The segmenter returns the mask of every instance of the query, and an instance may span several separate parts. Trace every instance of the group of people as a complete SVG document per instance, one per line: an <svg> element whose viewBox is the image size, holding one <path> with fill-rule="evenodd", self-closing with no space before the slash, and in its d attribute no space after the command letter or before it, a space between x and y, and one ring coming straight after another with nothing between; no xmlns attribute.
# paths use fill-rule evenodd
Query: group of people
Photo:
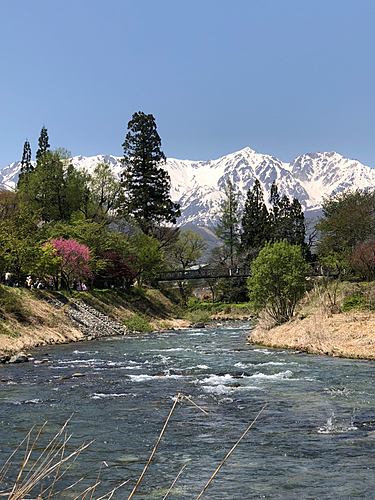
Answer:
<svg viewBox="0 0 375 500"><path fill-rule="evenodd" d="M41 281L38 277L35 282L33 280L30 274L26 279L25 283L25 287L31 289L35 288L40 289L46 289L46 283L44 279L41 279ZM53 281L51 277L49 284L49 287L52 291L53 287Z"/></svg>
<svg viewBox="0 0 375 500"><path fill-rule="evenodd" d="M38 278L34 280L30 274L26 279L24 283L25 288L32 289L45 289L54 290L54 283L53 278L49 278L48 286L45 279L40 279ZM16 280L13 280L10 271L7 271L4 276L4 280L0 272L0 284L2 283L6 286L18 287L23 285ZM88 289L84 283L74 280L72 285L72 289L78 291L87 291Z"/></svg>
<svg viewBox="0 0 375 500"><path fill-rule="evenodd" d="M34 288L43 289L47 288L46 281L43 279L39 279L39 278L34 281L30 275L26 277L24 285L25 287L30 289ZM17 280L13 280L10 271L7 271L4 276L4 280L2 280L2 276L0 272L0 283L2 283L6 286L18 287L21 286ZM49 288L53 290L53 280L51 277L49 284Z"/></svg>

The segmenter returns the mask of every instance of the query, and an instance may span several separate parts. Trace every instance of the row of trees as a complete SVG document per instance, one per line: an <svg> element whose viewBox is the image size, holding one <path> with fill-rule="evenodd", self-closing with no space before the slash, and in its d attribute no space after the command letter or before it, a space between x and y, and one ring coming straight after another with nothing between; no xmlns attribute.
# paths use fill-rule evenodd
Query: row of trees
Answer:
<svg viewBox="0 0 375 500"><path fill-rule="evenodd" d="M332 312L340 311L336 304L338 284L342 278L370 281L375 279L375 192L369 189L361 190L348 190L335 194L323 200L322 213L315 227L319 237L316 244L316 249L319 262L318 270L323 274L322 286L327 287L328 281L323 278L329 277L330 290L326 289ZM267 243L253 263L249 280L249 298L255 310L265 309L277 324L292 318L294 310L306 287L305 277L308 273L301 246L289 244L285 238L282 242Z"/></svg>
<svg viewBox="0 0 375 500"><path fill-rule="evenodd" d="M225 196L220 205L218 213L219 221L215 229L216 234L223 243L220 249L216 249L211 255L211 262L217 265L230 266L233 270L237 267L249 267L262 249L268 243L279 242L285 240L291 245L299 245L306 260L311 260L311 250L306 241L306 223L300 202L295 198L291 200L285 195L280 197L276 181L273 182L269 197L270 209L268 209L259 180L255 179L254 185L248 190L243 211L241 212L239 203L240 195L236 190L232 182L228 181L225 187ZM248 291L245 279L238 278L228 281L211 279L208 283L213 294L218 294L226 300L231 301L247 300Z"/></svg>
<svg viewBox="0 0 375 500"><path fill-rule="evenodd" d="M109 165L100 162L91 173L74 169L68 150L61 149L51 150L47 129L43 127L39 138L36 163L32 162L30 143L25 142L18 185L16 191L0 191L0 270L10 270L21 282L24 276L31 273L54 277L55 282L69 286L74 279L118 280L128 287L133 283L149 281L163 269L186 269L199 262L207 247L205 240L196 233L171 228L180 215L179 205L170 200L170 177L163 167L165 158L153 116L138 112L130 120L124 143L123 170L121 179L115 178ZM242 267L251 265L264 248L286 241L290 246L298 248L305 261L311 260L313 250L328 269L333 269L335 273L358 273L365 279L373 279L375 275L375 197L371 191L346 191L326 199L323 204L323 215L315 226L320 236L314 248L306 240L307 227L301 205L298 200L279 195L277 184L273 183L267 204L258 179L247 193L243 213L239 209L239 195L230 181L225 187L225 197L219 208L216 233L223 243L221 247L213 250L209 259L211 266ZM248 299L245 280L220 281L212 279L207 281L213 295L229 301ZM180 297L185 301L190 291L190 284L179 282ZM66 259L67 254L75 255L74 259ZM75 271L72 262L78 263Z"/></svg>
<svg viewBox="0 0 375 500"><path fill-rule="evenodd" d="M19 180L15 191L0 191L0 271L11 270L15 281L22 283L26 275L31 274L41 277L53 277L56 285L71 286L73 280L92 281L94 277L98 280L120 282L129 287L132 283L148 281L164 266L173 266L172 257L179 262L179 249L190 238L184 233L166 227L166 223L174 223L180 214L178 205L169 200L170 179L162 164L165 158L153 116L140 112L134 114L128 125L128 131L123 146L124 150L122 179L115 178L110 166L105 163L99 163L91 174L73 167L70 153L64 149L51 150L47 130L43 125L38 142L39 147L36 153L36 162L31 162L31 144L26 140L23 150Z"/></svg>
<svg viewBox="0 0 375 500"><path fill-rule="evenodd" d="M312 271L312 260L316 271L339 282L343 277L367 280L375 280L375 192L370 189L345 190L323 199L322 214L315 223L307 238L307 224L298 199L289 200L286 196L280 197L276 183L272 185L269 201L271 208L267 209L260 183L257 179L248 192L243 213L239 211L239 195L229 181L226 187L226 196L220 207L220 220L215 232L223 242L221 254L231 267L239 265L251 265L251 276L247 282L238 278L226 283L225 293L235 300L246 292L255 309L266 308L271 316L281 322L290 318L297 302L306 287L305 277ZM331 299L333 311L336 307L334 293Z"/></svg>
<svg viewBox="0 0 375 500"><path fill-rule="evenodd" d="M292 201L285 195L280 197L275 180L272 185L270 195L271 208L269 211L264 200L264 195L259 180L255 179L253 187L248 190L242 214L239 208L239 199L240 195L235 189L231 181L228 181L225 187L225 197L220 206L219 212L220 220L216 227L216 235L222 240L230 262L233 267L238 260L250 263L268 241L281 241L285 239L292 245L301 245L306 253L306 257L310 257L310 250L306 242L306 223L300 202L294 197Z"/></svg>

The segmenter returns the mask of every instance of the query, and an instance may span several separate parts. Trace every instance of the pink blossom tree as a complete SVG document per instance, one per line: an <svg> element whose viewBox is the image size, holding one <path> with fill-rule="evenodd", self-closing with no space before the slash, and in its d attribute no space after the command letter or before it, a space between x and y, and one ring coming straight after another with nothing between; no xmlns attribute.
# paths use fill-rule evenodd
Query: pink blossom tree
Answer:
<svg viewBox="0 0 375 500"><path fill-rule="evenodd" d="M62 281L69 290L73 280L81 281L87 279L91 279L93 277L89 263L90 257L90 252L88 247L83 244L79 244L77 241L70 239L65 240L62 238L58 239L54 238L49 242L55 249L55 257L61 257L61 262L59 268ZM55 281L55 285L58 285L58 275L54 277Z"/></svg>

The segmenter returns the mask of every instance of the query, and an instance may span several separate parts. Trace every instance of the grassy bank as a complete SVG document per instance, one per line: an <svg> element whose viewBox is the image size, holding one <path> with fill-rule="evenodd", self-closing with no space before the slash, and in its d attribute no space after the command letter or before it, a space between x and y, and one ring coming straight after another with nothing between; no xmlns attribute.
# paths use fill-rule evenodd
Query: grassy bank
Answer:
<svg viewBox="0 0 375 500"><path fill-rule="evenodd" d="M69 319L65 312L76 301L83 301L97 310L133 330L142 331L162 330L187 326L189 322L178 311L173 303L157 290L136 289L129 293L113 290L95 290L91 292L54 292L7 287L0 284L0 351L8 353L14 353L36 347L56 343L64 343L84 338L76 323ZM61 309L57 309L53 303L54 298L65 304Z"/></svg>
<svg viewBox="0 0 375 500"><path fill-rule="evenodd" d="M237 305L203 302L198 299L192 298L185 307L175 304L158 289L134 288L129 292L111 289L82 292L66 291L55 292L6 287L0 284L0 352L15 353L35 347L56 343L62 343L79 340L85 338L77 326L64 312L77 301L82 301L131 330L143 332L167 330L173 328L182 328L198 322L206 322L212 319L218 320L239 319L250 316L249 308L245 305ZM53 302L57 300L65 304L61 309L56 308Z"/></svg>
<svg viewBox="0 0 375 500"><path fill-rule="evenodd" d="M249 335L249 342L271 347L294 349L310 353L362 359L375 359L375 283L332 282L327 285L316 284L305 296L299 305L297 313L291 321L275 328L266 317L261 315L256 328Z"/></svg>

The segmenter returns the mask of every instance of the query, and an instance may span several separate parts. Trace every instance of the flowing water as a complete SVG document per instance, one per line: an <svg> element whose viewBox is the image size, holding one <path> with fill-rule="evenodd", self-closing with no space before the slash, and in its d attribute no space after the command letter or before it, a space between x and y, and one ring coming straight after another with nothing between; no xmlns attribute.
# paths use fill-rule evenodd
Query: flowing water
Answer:
<svg viewBox="0 0 375 500"><path fill-rule="evenodd" d="M46 429L47 437L51 437L71 414L69 429L73 434L70 447L95 439L69 470L62 487L85 475L84 483L75 487L74 491L81 491L87 483L94 484L102 460L106 462L101 478L101 492L107 491L128 478L130 482L115 494L115 498L127 499L154 446L175 398L180 390L209 413L207 417L185 399L178 403L153 461L133 499L162 499L181 467L186 466L169 497L174 500L196 499L213 472L266 402L268 406L229 458L204 494L202 498L241 500L260 498L269 499L375 499L375 393L373 383L375 363L308 355L247 345L246 338L250 325L245 323L222 327L108 338L95 341L44 348L32 352L36 359L49 358L49 364L0 365L0 464L4 461L31 427L49 421ZM58 494L58 498L74 498L73 490ZM70 377L76 372L84 373L82 377Z"/></svg>

